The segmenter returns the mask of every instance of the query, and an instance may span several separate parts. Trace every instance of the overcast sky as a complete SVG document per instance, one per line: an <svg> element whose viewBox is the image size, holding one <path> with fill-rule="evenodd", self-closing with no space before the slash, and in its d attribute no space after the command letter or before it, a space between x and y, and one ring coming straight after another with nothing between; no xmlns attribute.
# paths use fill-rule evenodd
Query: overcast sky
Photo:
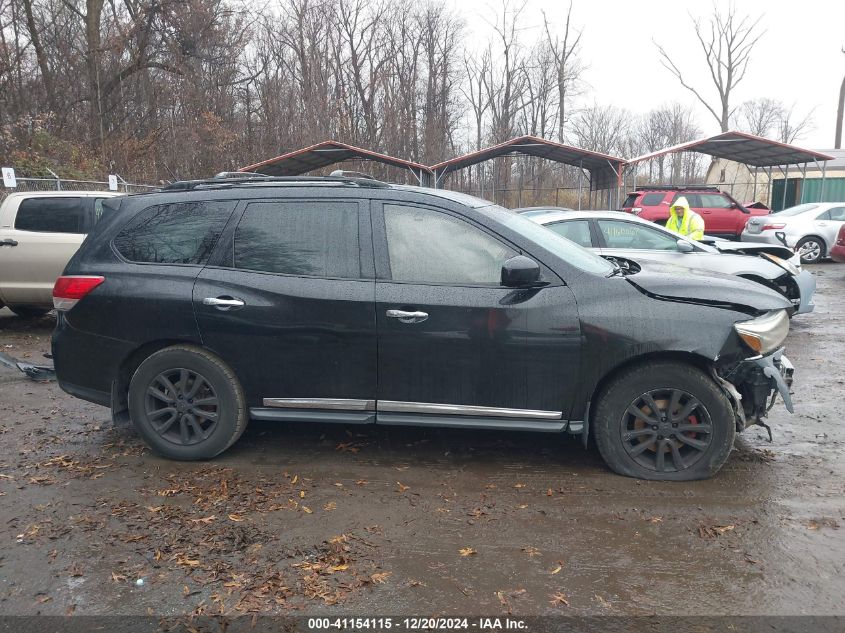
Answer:
<svg viewBox="0 0 845 633"><path fill-rule="evenodd" d="M653 40L663 45L692 82L716 102L716 96L689 14L706 18L712 11L713 3L707 0L637 0L631 1L573 0L572 24L583 31L581 56L589 67L583 78L589 83L581 103L612 104L642 113L664 102L679 100L695 104L700 126L706 134L719 132L718 123L661 64ZM815 107L813 119L816 127L796 144L818 149L833 147L837 100L845 69L845 0L787 0L743 0L736 3L737 13L763 17L759 25L767 31L753 51L747 75L736 91L735 104L756 97L770 97L794 106L801 116ZM498 0L452 0L457 11L464 15L471 34L470 46L483 44L489 36L487 22L502 8ZM528 45L542 34L542 10L562 28L568 6L567 0L529 0L520 20ZM724 9L729 3L717 0L716 5Z"/></svg>

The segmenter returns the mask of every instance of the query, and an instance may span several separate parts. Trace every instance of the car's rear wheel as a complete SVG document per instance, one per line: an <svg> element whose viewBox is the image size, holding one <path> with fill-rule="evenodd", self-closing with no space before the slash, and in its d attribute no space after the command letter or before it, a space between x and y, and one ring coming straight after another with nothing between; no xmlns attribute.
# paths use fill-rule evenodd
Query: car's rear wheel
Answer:
<svg viewBox="0 0 845 633"><path fill-rule="evenodd" d="M620 474L643 479L682 481L708 478L717 472L729 457L735 435L735 423L732 408L726 396L712 378L693 365L665 361L629 368L611 381L600 395L591 424L599 451L610 468Z"/></svg>
<svg viewBox="0 0 845 633"><path fill-rule="evenodd" d="M147 443L156 453L172 459L185 460L209 459L223 452L238 439L246 427L248 416L244 395L239 382L231 369L217 357L201 348L190 346L174 346L158 351L142 362L131 379L128 396L130 416L135 427Z"/></svg>
<svg viewBox="0 0 845 633"><path fill-rule="evenodd" d="M821 260L825 253L825 248L824 243L820 238L813 236L808 236L799 241L796 245L796 251L799 253L802 264L812 264L817 263Z"/></svg>
<svg viewBox="0 0 845 633"><path fill-rule="evenodd" d="M8 306L11 311L19 317L28 319L41 317L47 314L50 310L47 308L31 306L16 305L14 306Z"/></svg>

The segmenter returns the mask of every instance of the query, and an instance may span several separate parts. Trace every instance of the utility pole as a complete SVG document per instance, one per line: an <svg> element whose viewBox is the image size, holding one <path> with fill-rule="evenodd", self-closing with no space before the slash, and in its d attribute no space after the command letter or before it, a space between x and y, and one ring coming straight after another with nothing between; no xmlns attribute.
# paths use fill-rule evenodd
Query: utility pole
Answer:
<svg viewBox="0 0 845 633"><path fill-rule="evenodd" d="M845 77L843 77L842 83L840 89L835 132L835 149L841 149L842 145L843 122L843 118L845 118ZM843 54L845 54L845 45L842 49Z"/></svg>

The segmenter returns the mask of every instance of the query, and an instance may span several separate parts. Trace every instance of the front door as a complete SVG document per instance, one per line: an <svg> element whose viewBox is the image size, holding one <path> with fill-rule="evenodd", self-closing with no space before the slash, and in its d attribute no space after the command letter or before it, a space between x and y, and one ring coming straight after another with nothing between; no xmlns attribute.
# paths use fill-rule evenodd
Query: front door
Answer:
<svg viewBox="0 0 845 633"><path fill-rule="evenodd" d="M381 422L385 413L532 419L540 422L567 419L570 413L568 406L578 378L580 355L580 333L577 308L571 291L549 269L543 272L547 287L531 289L506 288L500 284L502 263L520 250L459 215L445 209L407 204L385 203L374 210L374 234L377 257L376 310L378 333L378 418Z"/></svg>
<svg viewBox="0 0 845 633"><path fill-rule="evenodd" d="M217 265L205 267L197 280L193 295L195 312L204 345L222 357L241 379L250 407L371 411L374 407L376 384L376 351L372 249L368 204L355 200L323 199L261 200L246 202L236 215L236 226L222 242L224 258L211 260Z"/></svg>

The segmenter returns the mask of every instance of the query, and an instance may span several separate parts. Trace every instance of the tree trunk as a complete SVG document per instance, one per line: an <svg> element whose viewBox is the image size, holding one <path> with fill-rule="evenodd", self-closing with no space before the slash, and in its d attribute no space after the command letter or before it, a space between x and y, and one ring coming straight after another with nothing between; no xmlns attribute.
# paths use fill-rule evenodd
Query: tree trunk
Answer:
<svg viewBox="0 0 845 633"><path fill-rule="evenodd" d="M37 61L43 80L48 105L51 110L55 110L55 96L53 86L52 78L46 54L42 44L39 32L35 23L32 4L32 0L23 0L27 26L36 56Z"/></svg>
<svg viewBox="0 0 845 633"><path fill-rule="evenodd" d="M86 0L85 30L86 36L86 66L89 84L90 112L89 128L91 145L95 148L99 146L102 158L105 160L101 97L100 93L99 62L101 43L100 24L104 0Z"/></svg>
<svg viewBox="0 0 845 633"><path fill-rule="evenodd" d="M842 145L843 122L843 118L845 118L845 77L843 77L839 95L839 100L837 114L835 138L835 149L841 149Z"/></svg>

